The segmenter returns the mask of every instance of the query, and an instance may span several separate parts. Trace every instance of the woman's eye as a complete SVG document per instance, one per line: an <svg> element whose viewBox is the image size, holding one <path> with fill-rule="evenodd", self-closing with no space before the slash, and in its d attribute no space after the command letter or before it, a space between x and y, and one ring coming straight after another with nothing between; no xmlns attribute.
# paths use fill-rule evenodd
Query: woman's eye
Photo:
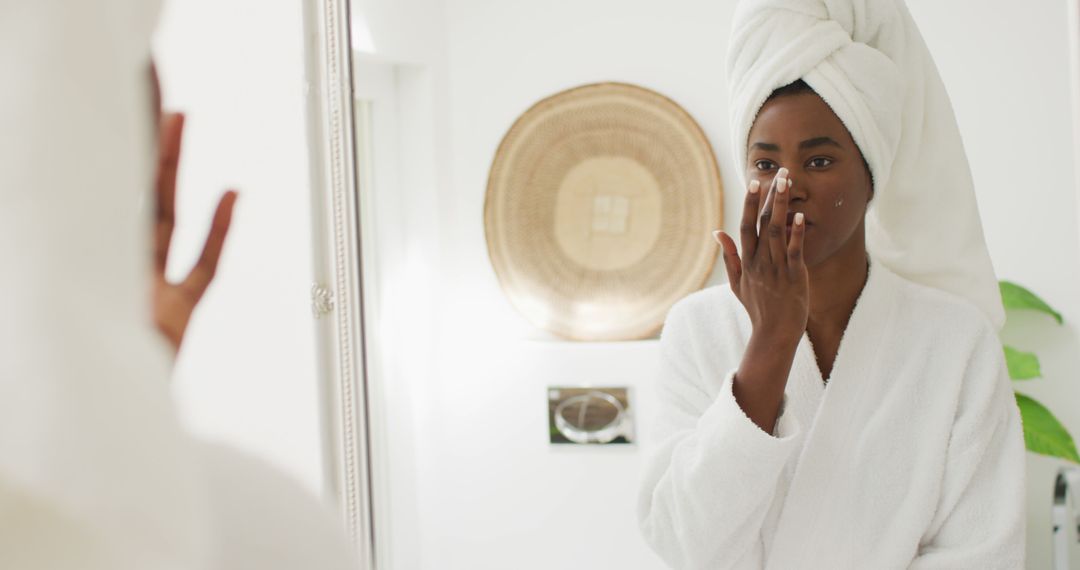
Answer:
<svg viewBox="0 0 1080 570"><path fill-rule="evenodd" d="M773 163L767 160L758 160L755 164L758 170L770 170Z"/></svg>
<svg viewBox="0 0 1080 570"><path fill-rule="evenodd" d="M832 163L831 159L824 157L817 157L810 160L811 165L819 168L823 168L828 166Z"/></svg>

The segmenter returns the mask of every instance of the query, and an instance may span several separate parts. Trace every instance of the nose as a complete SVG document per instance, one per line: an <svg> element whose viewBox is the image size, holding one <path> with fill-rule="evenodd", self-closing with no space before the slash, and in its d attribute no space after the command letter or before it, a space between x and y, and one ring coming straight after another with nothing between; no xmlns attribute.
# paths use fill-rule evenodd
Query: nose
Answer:
<svg viewBox="0 0 1080 570"><path fill-rule="evenodd" d="M789 196L789 200L805 199L806 186L805 181L796 180L795 176L789 170L788 178L787 191Z"/></svg>

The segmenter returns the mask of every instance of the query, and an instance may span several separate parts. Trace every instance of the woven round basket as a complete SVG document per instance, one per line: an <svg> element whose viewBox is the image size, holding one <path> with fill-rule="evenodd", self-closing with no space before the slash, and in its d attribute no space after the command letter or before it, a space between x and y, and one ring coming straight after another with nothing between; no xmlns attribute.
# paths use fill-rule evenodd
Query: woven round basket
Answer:
<svg viewBox="0 0 1080 570"><path fill-rule="evenodd" d="M498 147L489 175L484 211L487 250L502 288L516 308L536 326L571 340L637 340L657 334L672 303L702 287L712 270L719 248L710 234L722 221L722 185L716 160L704 132L686 111L662 94L637 86L621 83L599 83L577 87L543 99L525 112L512 126Z"/></svg>

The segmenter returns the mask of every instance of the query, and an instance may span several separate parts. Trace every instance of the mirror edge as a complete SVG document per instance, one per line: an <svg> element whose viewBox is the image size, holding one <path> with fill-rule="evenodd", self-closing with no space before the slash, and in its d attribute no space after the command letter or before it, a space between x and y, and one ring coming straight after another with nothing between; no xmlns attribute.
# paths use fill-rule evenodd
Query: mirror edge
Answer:
<svg viewBox="0 0 1080 570"><path fill-rule="evenodd" d="M360 271L360 250L354 153L354 121L351 96L352 72L348 0L303 0L305 76L304 91L309 157L313 259L312 312L314 317L324 488L344 516L345 528L355 544L363 569L375 569L366 366Z"/></svg>

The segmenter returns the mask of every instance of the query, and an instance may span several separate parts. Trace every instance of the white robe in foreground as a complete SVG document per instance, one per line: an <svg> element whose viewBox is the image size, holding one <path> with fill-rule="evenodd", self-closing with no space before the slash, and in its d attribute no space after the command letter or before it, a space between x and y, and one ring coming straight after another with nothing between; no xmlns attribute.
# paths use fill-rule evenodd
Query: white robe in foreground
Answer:
<svg viewBox="0 0 1080 570"><path fill-rule="evenodd" d="M150 297L155 111L151 100L150 42L160 2L155 0L0 0L0 197L0 453L0 570L340 570L359 567L337 515L300 485L265 462L230 447L203 443L188 435L178 421L168 387L170 349L153 326Z"/></svg>
<svg viewBox="0 0 1080 570"><path fill-rule="evenodd" d="M828 383L824 384L809 338L803 333L785 390L782 412L772 436L752 422L733 397L731 383L752 329L748 315L726 283L688 295L671 309L661 336L662 377L658 379L654 440L657 444L642 477L638 508L640 527L648 544L672 567L680 569L979 569L1022 569L1025 556L1025 450L1021 421L995 327L975 305L961 297L904 279L871 258L870 275L846 328Z"/></svg>

